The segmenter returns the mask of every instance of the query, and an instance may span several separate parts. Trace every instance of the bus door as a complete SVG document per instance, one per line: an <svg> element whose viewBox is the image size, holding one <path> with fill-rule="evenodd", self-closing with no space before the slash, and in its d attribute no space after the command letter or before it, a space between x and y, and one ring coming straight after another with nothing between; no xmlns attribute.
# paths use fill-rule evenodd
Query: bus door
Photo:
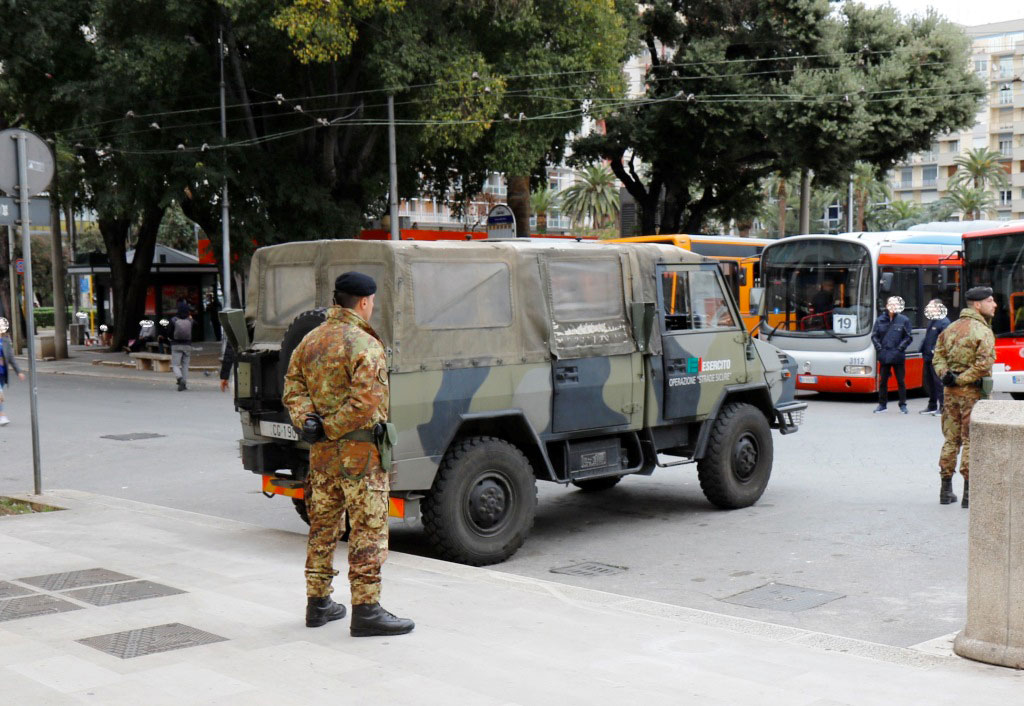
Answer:
<svg viewBox="0 0 1024 706"><path fill-rule="evenodd" d="M721 271L714 263L659 266L658 314L663 351L662 362L664 404L662 415L665 419L698 418L709 414L726 386L746 382L747 376L744 347L736 344L747 340L738 312L727 293Z"/></svg>

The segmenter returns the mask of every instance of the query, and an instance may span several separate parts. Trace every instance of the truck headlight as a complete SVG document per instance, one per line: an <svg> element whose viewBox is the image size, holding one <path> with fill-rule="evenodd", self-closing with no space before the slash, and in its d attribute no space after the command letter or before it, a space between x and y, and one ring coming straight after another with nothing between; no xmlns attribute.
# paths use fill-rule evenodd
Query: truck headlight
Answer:
<svg viewBox="0 0 1024 706"><path fill-rule="evenodd" d="M871 366L859 365L848 365L844 367L844 373L852 375L866 375L871 374L872 370Z"/></svg>

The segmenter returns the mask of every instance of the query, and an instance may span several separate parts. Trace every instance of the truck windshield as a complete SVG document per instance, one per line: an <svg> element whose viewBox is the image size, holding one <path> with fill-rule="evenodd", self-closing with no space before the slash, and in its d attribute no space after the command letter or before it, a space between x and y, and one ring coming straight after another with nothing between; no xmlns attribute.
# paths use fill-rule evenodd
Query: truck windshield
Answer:
<svg viewBox="0 0 1024 706"><path fill-rule="evenodd" d="M871 274L872 268L870 253L863 245L853 242L823 238L797 240L771 245L763 253L762 275L765 288L765 307L762 319L762 331L779 335L826 337L836 334L861 335L870 332L873 322Z"/></svg>
<svg viewBox="0 0 1024 706"><path fill-rule="evenodd" d="M966 273L964 287L969 288L981 285L992 286L997 307L992 322L992 328L996 337L1024 336L1024 232L1006 235L965 238Z"/></svg>

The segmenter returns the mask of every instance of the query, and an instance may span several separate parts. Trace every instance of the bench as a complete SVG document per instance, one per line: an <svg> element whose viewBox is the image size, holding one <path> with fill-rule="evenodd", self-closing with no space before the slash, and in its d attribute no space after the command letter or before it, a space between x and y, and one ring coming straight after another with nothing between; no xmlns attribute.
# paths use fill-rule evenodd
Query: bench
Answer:
<svg viewBox="0 0 1024 706"><path fill-rule="evenodd" d="M144 353L138 352L129 354L134 361L138 370L153 370L159 372L171 372L171 354L149 353Z"/></svg>

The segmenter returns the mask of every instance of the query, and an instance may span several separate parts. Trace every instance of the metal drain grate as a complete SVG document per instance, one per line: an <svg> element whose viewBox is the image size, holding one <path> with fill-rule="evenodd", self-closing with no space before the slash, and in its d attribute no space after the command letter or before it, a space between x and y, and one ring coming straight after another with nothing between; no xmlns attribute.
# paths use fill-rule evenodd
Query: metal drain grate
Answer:
<svg viewBox="0 0 1024 706"><path fill-rule="evenodd" d="M44 590L59 591L101 584L132 580L136 578L113 571L99 568L16 579L21 582L36 586Z"/></svg>
<svg viewBox="0 0 1024 706"><path fill-rule="evenodd" d="M125 659L198 646L228 640L226 638L178 623L162 625L98 636L77 640L82 644L120 658Z"/></svg>
<svg viewBox="0 0 1024 706"><path fill-rule="evenodd" d="M569 566L549 569L551 573L576 576L603 576L619 574L627 571L627 567L609 565L597 562L585 562Z"/></svg>
<svg viewBox="0 0 1024 706"><path fill-rule="evenodd" d="M21 596L33 593L32 590L6 582L0 581L0 600L18 596Z"/></svg>
<svg viewBox="0 0 1024 706"><path fill-rule="evenodd" d="M26 597L6 599L0 602L0 622L82 609L81 607L55 597L47 595L31 595Z"/></svg>
<svg viewBox="0 0 1024 706"><path fill-rule="evenodd" d="M166 435L155 433L147 433L137 432L135 433L109 435L104 435L99 438L121 441L130 441L151 439L158 438L165 438Z"/></svg>
<svg viewBox="0 0 1024 706"><path fill-rule="evenodd" d="M85 588L67 592L68 596L87 603L98 606L105 606L114 604L174 595L186 593L179 589L145 580L126 582Z"/></svg>
<svg viewBox="0 0 1024 706"><path fill-rule="evenodd" d="M722 600L726 602L754 608L796 612L816 607L844 597L843 594L815 590L801 587L782 584L769 583L760 587L740 593Z"/></svg>

